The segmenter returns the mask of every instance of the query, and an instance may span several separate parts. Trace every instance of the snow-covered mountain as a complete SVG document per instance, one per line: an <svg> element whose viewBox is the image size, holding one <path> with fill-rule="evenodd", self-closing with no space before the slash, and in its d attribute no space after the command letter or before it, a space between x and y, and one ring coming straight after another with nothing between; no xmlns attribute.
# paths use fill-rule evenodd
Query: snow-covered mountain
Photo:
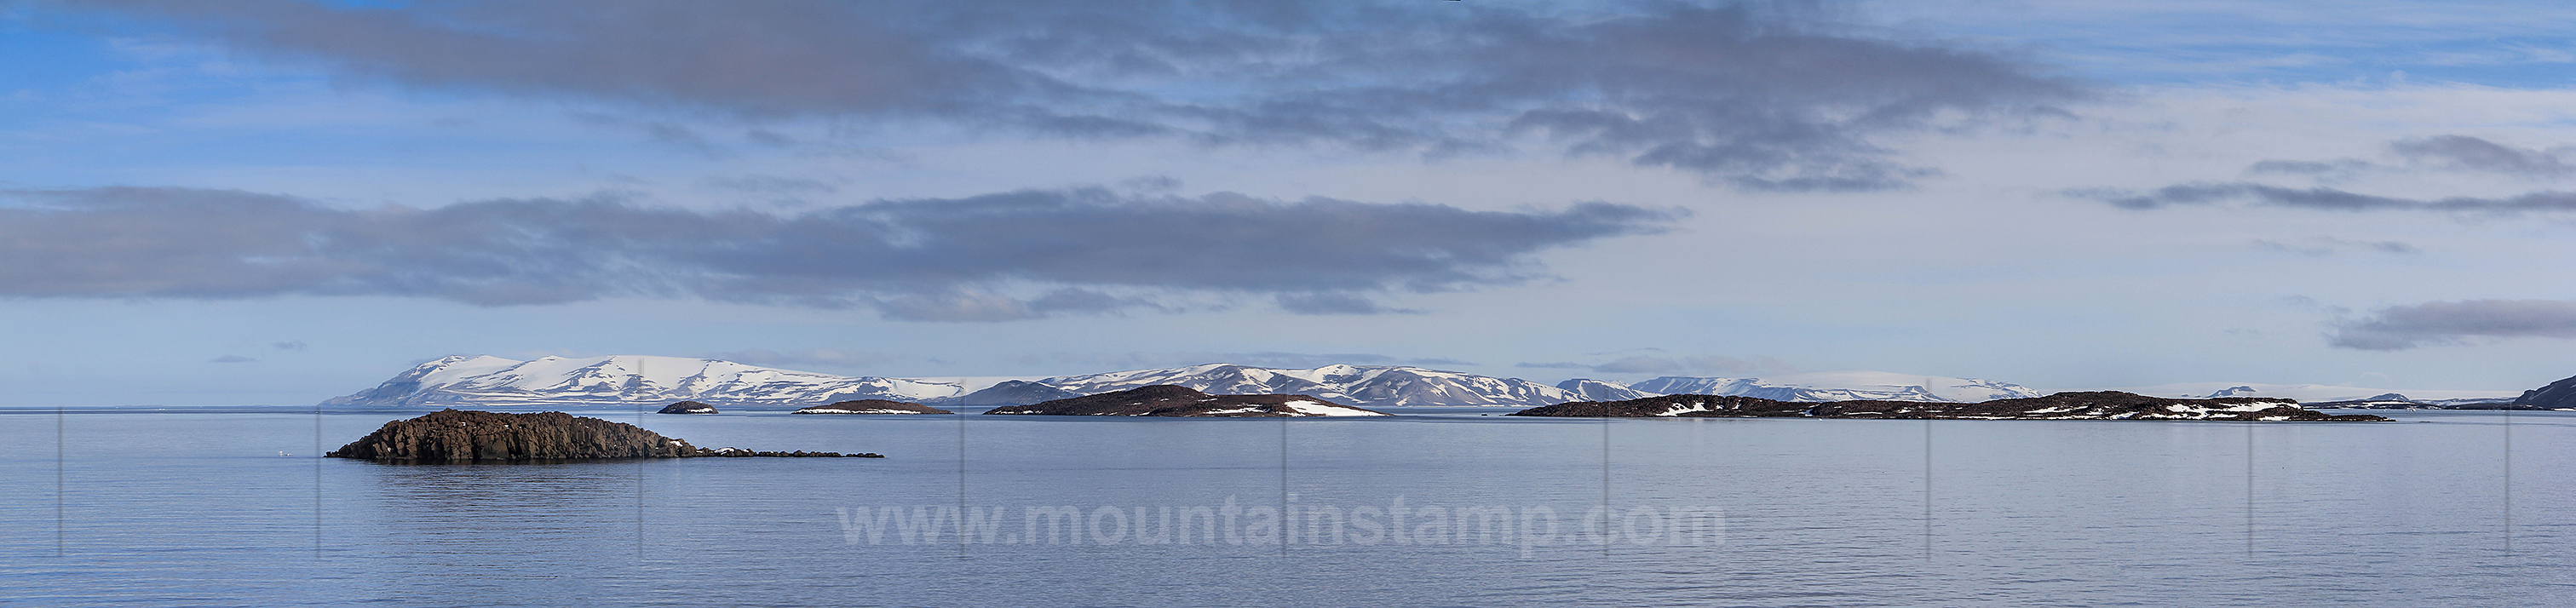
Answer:
<svg viewBox="0 0 2576 608"><path fill-rule="evenodd" d="M713 359L627 355L580 358L547 357L526 361L487 356L457 355L422 364L370 390L328 400L324 406L417 406L546 407L648 403L657 405L688 399L716 406L775 406L800 407L857 399L920 400L955 396L965 392L959 384L895 378L853 377L766 368Z"/></svg>
<svg viewBox="0 0 2576 608"><path fill-rule="evenodd" d="M1564 381L1555 386L1570 393L1578 400L1598 402L1621 401L1661 395L1638 390L1615 382L1578 378Z"/></svg>
<svg viewBox="0 0 2576 608"><path fill-rule="evenodd" d="M1856 400L1877 400L1974 403L1999 399L2039 397L2041 392L2020 385L1990 380L1923 376L1869 371L1839 371L1782 375L1762 378L1660 377L1625 387L1649 394L1696 394L1755 397L1780 401L1809 402Z"/></svg>
<svg viewBox="0 0 2576 608"><path fill-rule="evenodd" d="M1441 406L1491 406L1526 407L1582 400L1566 390L1518 379L1507 379L1405 366L1329 365L1311 369L1276 369L1227 364L1206 364L1189 367L1139 370L1047 378L1038 382L1076 393L1093 394L1165 384L1182 386L1212 394L1303 394L1363 407Z"/></svg>
<svg viewBox="0 0 2576 608"><path fill-rule="evenodd" d="M802 407L861 399L883 399L945 405L1015 405L1075 395L1092 395L1156 385L1178 385L1211 394L1302 394L1362 407L1451 406L1532 407L1579 401L1615 401L1667 394L1735 395L1804 402L1864 399L1973 402L2040 395L2036 390L2000 382L1868 372L1830 372L1756 378L1663 377L1629 386L1601 380L1575 379L1553 387L1524 380L1405 366L1330 365L1309 369L1264 368L1223 363L1045 378L1032 382L974 378L914 379L846 376L765 368L715 359L620 355L582 358L547 357L526 361L487 356L452 356L416 366L373 389L325 401L325 406L548 407L655 404L692 400L718 407Z"/></svg>

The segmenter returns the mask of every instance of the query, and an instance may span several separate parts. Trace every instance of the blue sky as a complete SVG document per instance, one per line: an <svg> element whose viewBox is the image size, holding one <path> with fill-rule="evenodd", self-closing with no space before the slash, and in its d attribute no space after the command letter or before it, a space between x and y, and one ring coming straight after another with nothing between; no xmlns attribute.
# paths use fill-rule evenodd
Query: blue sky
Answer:
<svg viewBox="0 0 2576 608"><path fill-rule="evenodd" d="M2566 279L2576 154L2576 12L2543 3L1943 2L1775 3L1145 3L1110 12L1082 3L738 3L324 4L278 1L0 3L0 364L12 405L305 403L365 388L416 362L448 354L713 356L796 369L879 376L1047 376L1222 361L1289 366L1404 363L1541 380L1865 369L2003 380L2051 390L2214 381L2516 391L2568 376L2576 296Z"/></svg>

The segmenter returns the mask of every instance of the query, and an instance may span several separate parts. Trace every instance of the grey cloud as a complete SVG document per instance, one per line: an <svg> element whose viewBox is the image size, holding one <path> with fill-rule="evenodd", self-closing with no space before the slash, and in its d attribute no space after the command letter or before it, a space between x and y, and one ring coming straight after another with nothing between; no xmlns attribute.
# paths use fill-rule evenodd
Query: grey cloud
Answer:
<svg viewBox="0 0 2576 608"><path fill-rule="evenodd" d="M2259 248L2275 251L2294 253L2314 257L2320 257L2332 255L2337 252L2332 247L2320 247L2298 246L2270 240L2258 240L2253 243Z"/></svg>
<svg viewBox="0 0 2576 608"><path fill-rule="evenodd" d="M2576 192L2542 191L2501 198L2457 197L2429 200L2366 195L2333 188L2290 188L2243 182L2202 182L2168 186L2145 192L2099 188L2069 190L2062 193L2068 196L2097 200L2124 208L2146 210L2179 205L2208 205L2236 201L2244 201L2259 205L2339 211L2423 211L2477 213L2503 213L2576 211Z"/></svg>
<svg viewBox="0 0 2576 608"><path fill-rule="evenodd" d="M259 359L236 355L225 355L207 361L213 363L240 363L255 362Z"/></svg>
<svg viewBox="0 0 2576 608"><path fill-rule="evenodd" d="M1311 145L1436 156L1504 150L1544 140L1554 151L1682 170L1753 190L1856 190L1894 188L1938 170L1906 165L1875 141L1885 135L2068 114L2053 105L2090 98L2093 85L2053 76L2012 56L1946 43L1896 39L1846 26L1801 4L1702 6L1667 1L1537 9L1455 2L1293 3L1170 0L1111 4L1071 2L583 1L336 8L289 0L215 2L125 0L61 4L63 11L156 16L246 54L316 61L340 72L411 86L618 101L646 110L711 109L753 119L824 116L884 120L930 120L1082 139L1174 138L1214 145ZM705 138L644 123L648 134L683 145L705 146Z"/></svg>
<svg viewBox="0 0 2576 608"><path fill-rule="evenodd" d="M772 194L836 193L839 188L831 183L817 179L768 175L745 174L741 175L718 176L706 178L702 183L715 188L746 192Z"/></svg>
<svg viewBox="0 0 2576 608"><path fill-rule="evenodd" d="M654 121L641 126L654 142L690 149L712 157L720 157L724 155L723 149L697 130L669 121Z"/></svg>
<svg viewBox="0 0 2576 608"><path fill-rule="evenodd" d="M771 147L792 147L802 143L800 139L767 129L754 128L744 132L743 137L750 142Z"/></svg>
<svg viewBox="0 0 2576 608"><path fill-rule="evenodd" d="M277 342L270 345L274 348L280 350L299 351L306 350L308 346L305 342L298 340Z"/></svg>
<svg viewBox="0 0 2576 608"><path fill-rule="evenodd" d="M2302 175L2326 178L2341 178L2378 167L2375 163L2347 158L2329 162L2282 160L2265 160L2250 164L2244 172L2248 174L2279 174Z"/></svg>
<svg viewBox="0 0 2576 608"><path fill-rule="evenodd" d="M1025 302L1002 294L971 291L950 291L941 293L911 294L875 300L872 304L886 317L894 320L945 322L997 322L1040 318L1045 316Z"/></svg>
<svg viewBox="0 0 2576 608"><path fill-rule="evenodd" d="M1588 202L1552 212L1480 212L1428 204L1380 204L1316 198L1287 203L1228 193L1192 197L1131 195L1096 189L1014 192L956 199L889 200L785 215L748 210L696 211L645 206L619 197L485 200L436 208L332 209L287 196L211 190L118 187L75 190L0 191L0 296L238 298L288 294L414 296L488 305L541 304L615 297L686 297L835 308L864 307L903 320L996 321L1162 307L1146 296L1160 292L1303 296L1392 290L1441 291L1510 284L1540 276L1532 254L1616 236L1656 232L1683 212Z"/></svg>
<svg viewBox="0 0 2576 608"><path fill-rule="evenodd" d="M2545 149L2511 147L2481 138L2461 135L2439 135L2389 141L2386 146L2388 153L2404 161L2402 165L2391 166L2350 158L2327 161L2267 160L2254 163L2244 171L2249 175L2272 174L2299 175L2331 180L2348 178L2363 172L2398 170L2410 167L2458 171L2479 171L2539 179L2554 179L2576 174L2576 165L2562 160L2576 147L2562 146Z"/></svg>
<svg viewBox="0 0 2576 608"><path fill-rule="evenodd" d="M711 158L727 157L727 149L697 129L673 120L661 119L648 119L598 111L583 110L568 113L569 117L580 123L600 128L632 132L651 142L689 151Z"/></svg>
<svg viewBox="0 0 2576 608"><path fill-rule="evenodd" d="M1053 290L1031 298L1023 299L996 292L962 289L953 289L930 293L918 293L870 299L870 305L888 318L911 321L995 322L1042 318L1068 313L1112 313L1132 309L1145 309L1172 312L1180 309L1164 305L1147 298L1118 296L1095 290L1066 288Z"/></svg>
<svg viewBox="0 0 2576 608"><path fill-rule="evenodd" d="M2413 161L2438 165L2454 169L2483 171L2536 178L2559 178L2576 172L2576 167L2561 160L2561 156L2571 150L2565 147L2542 150L2510 147L2479 138L2459 135L2437 136L2393 141L2389 146L2393 153Z"/></svg>
<svg viewBox="0 0 2576 608"><path fill-rule="evenodd" d="M1304 294L1281 294L1275 297L1275 302L1280 309L1294 314L1307 315L1360 315L1398 313L1420 313L1416 310L1384 307L1370 298L1346 293L1308 293Z"/></svg>
<svg viewBox="0 0 2576 608"><path fill-rule="evenodd" d="M1176 312L1181 309L1162 305L1146 298L1123 297L1092 289L1066 288L1051 291L1030 300L1027 305L1032 309L1044 313L1076 312L1105 313L1134 309L1151 309L1166 312Z"/></svg>
<svg viewBox="0 0 2576 608"><path fill-rule="evenodd" d="M2269 240L2254 240L2254 245L2259 248L2316 257L2331 256L2347 250L2358 249L2390 254L2420 254L2420 249L2408 243L2397 241L2353 241L2328 237L2316 237L2293 243Z"/></svg>
<svg viewBox="0 0 2576 608"><path fill-rule="evenodd" d="M2466 300L2455 302L2433 302L2384 308L2362 319L2339 322L2329 337L2330 345L2341 348L2388 351L2409 349L2429 345L2456 344L2472 338L2542 337L2576 339L2576 301L2544 300Z"/></svg>
<svg viewBox="0 0 2576 608"><path fill-rule="evenodd" d="M1685 369L1679 362L1671 359L1656 357L1632 356L1593 366L1591 370L1607 373L1642 374L1664 374L1675 373Z"/></svg>

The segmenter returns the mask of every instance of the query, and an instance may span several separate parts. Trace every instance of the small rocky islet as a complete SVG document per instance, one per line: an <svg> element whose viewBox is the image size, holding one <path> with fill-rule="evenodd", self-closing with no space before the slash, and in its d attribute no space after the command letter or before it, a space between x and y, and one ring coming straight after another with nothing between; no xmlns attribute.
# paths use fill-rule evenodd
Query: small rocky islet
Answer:
<svg viewBox="0 0 2576 608"><path fill-rule="evenodd" d="M408 463L534 462L594 459L717 457L840 457L883 458L880 454L794 451L761 451L730 447L709 449L627 424L557 412L527 414L450 409L413 418L389 422L370 434L329 453L327 457Z"/></svg>
<svg viewBox="0 0 2576 608"><path fill-rule="evenodd" d="M714 414L719 413L717 409L708 404L695 401L680 401L664 407L656 413L663 414Z"/></svg>

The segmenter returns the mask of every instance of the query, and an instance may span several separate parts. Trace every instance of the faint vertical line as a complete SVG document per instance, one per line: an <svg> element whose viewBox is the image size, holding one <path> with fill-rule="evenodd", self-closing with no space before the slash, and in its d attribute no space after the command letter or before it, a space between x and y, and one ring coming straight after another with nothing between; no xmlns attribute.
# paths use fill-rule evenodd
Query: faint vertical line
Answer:
<svg viewBox="0 0 2576 608"><path fill-rule="evenodd" d="M1283 560L1287 554L1289 541L1293 538L1289 532L1290 517L1288 500L1289 490L1288 468L1289 464L1289 451L1288 416L1284 415L1279 418L1280 460L1279 465L1280 487L1279 501L1280 505L1279 548Z"/></svg>
<svg viewBox="0 0 2576 608"><path fill-rule="evenodd" d="M66 491L65 476L65 415L63 406L58 403L56 410L57 432L57 460L55 506L57 525L57 558L64 557L66 540L65 496Z"/></svg>
<svg viewBox="0 0 2576 608"><path fill-rule="evenodd" d="M1601 420L1602 466L1601 483L1603 516L1601 520L1601 551L1604 558L1608 557L1612 543L1610 536L1611 498L1611 436L1610 429L1611 417L1605 408Z"/></svg>
<svg viewBox="0 0 2576 608"><path fill-rule="evenodd" d="M2505 420L2502 447L2503 456L2502 461L2503 478L2502 482L2503 542L2504 553L2508 556L2512 555L2513 525L2513 469L2512 465L2514 454L2512 442L2513 436L2513 414L2514 404L2508 403L2505 407Z"/></svg>
<svg viewBox="0 0 2576 608"><path fill-rule="evenodd" d="M636 459L635 474L635 532L637 555L639 561L645 559L646 548L644 514L645 506L645 461L650 458L648 454ZM644 432L645 416L645 402L638 400L636 404L636 429L640 432ZM639 360L637 373L640 381L650 381L643 373L644 363Z"/></svg>
<svg viewBox="0 0 2576 608"><path fill-rule="evenodd" d="M2256 512L2255 507L2256 485L2255 428L2258 422L2248 421L2244 423L2246 433L2244 454L2246 463L2245 478L2245 525L2246 553L2248 560L2255 556L2255 534Z"/></svg>
<svg viewBox="0 0 2576 608"><path fill-rule="evenodd" d="M314 407L314 445L313 460L314 512L313 525L314 555L317 559L321 557L323 542L323 461L326 454L324 450L324 422L322 412L322 404L318 403Z"/></svg>
<svg viewBox="0 0 2576 608"><path fill-rule="evenodd" d="M962 559L967 557L967 530L964 526L967 506L967 470L966 461L968 453L967 444L966 414L961 404L957 417L957 498L958 510L954 522L957 528L958 548L958 557Z"/></svg>
<svg viewBox="0 0 2576 608"><path fill-rule="evenodd" d="M1923 511L1922 515L1924 547L1923 559L1928 563L1933 557L1934 552L1933 509L1933 479L1934 465L1933 430L1932 419L1927 411L1923 426L1923 469L1922 473Z"/></svg>

